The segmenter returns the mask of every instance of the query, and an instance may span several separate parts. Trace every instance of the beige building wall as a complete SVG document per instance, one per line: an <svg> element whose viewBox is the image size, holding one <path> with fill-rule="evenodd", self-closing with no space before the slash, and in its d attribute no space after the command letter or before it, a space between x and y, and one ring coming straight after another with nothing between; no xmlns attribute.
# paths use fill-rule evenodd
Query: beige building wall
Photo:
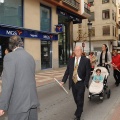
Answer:
<svg viewBox="0 0 120 120"><path fill-rule="evenodd" d="M47 6L51 7L52 18L52 22L51 26L52 30L51 32L55 32L55 25L59 24L58 23L58 15L56 13L56 7L52 5L45 2L43 1L45 0L24 0L24 27L30 29L36 30L40 30L40 3ZM39 39L35 39L25 38L24 40L25 50L29 52L34 58L36 63L36 71L42 70L41 69L41 40ZM52 68L57 68L59 67L58 62L58 41L52 41Z"/></svg>
<svg viewBox="0 0 120 120"><path fill-rule="evenodd" d="M30 29L36 30L40 30L40 2L38 0L32 1L34 0L24 0L24 21L23 19L24 23L24 27ZM25 50L31 54L34 58L36 63L36 71L39 71L41 68L41 61L40 48L41 44L40 46L40 41L39 39L35 39L25 38L24 41Z"/></svg>
<svg viewBox="0 0 120 120"><path fill-rule="evenodd" d="M116 40L116 36L114 35L113 37L113 25L114 27L114 32L116 28L116 24L115 20L112 19L112 11L113 9L115 13L116 11L116 7L112 2L111 0L110 1L109 3L102 4L102 1L100 0L94 0L94 6L91 6L91 12L94 12L94 16L95 20L90 22L92 22L92 27L95 27L95 36L93 37L91 37L91 48L94 52L94 48L95 48L97 44L97 47L102 47L100 46L104 43L107 44L110 49L111 50L112 50L112 46L111 41L115 41ZM102 16L102 10L108 10L106 9L110 9L110 19L104 19L103 21ZM110 25L110 36L103 36L103 26L108 26L106 25ZM83 33L86 32L88 36L88 27L87 25L88 21L87 19L82 21L82 25ZM87 41L85 41L87 47L86 48L87 52L89 49L88 50L89 44L89 38L87 38ZM102 41L104 42L99 42Z"/></svg>

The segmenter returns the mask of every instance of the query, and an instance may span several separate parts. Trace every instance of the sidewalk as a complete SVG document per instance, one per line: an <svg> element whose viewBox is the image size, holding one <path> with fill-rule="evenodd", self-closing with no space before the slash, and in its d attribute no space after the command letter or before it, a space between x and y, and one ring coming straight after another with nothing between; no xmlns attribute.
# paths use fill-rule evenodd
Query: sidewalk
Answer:
<svg viewBox="0 0 120 120"><path fill-rule="evenodd" d="M46 70L41 70L38 74L37 72L35 76L36 82L36 86L39 87L45 85L49 83L54 82L54 78L59 79L57 80L61 80L64 74L66 67L62 67L64 68L59 68L54 70L50 69Z"/></svg>
<svg viewBox="0 0 120 120"><path fill-rule="evenodd" d="M54 82L54 78L59 79L57 80L61 80L64 74L66 67L61 68L56 69L52 70L54 69L42 70L38 73L36 73L35 78L36 82L36 86L38 87L48 84L52 82ZM1 79L0 81L0 92L1 90Z"/></svg>

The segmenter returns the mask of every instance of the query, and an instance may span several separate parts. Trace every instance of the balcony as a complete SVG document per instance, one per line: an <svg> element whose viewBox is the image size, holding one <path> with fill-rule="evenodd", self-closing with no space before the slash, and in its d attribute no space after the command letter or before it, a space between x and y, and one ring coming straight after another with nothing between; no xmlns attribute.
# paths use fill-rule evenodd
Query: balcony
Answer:
<svg viewBox="0 0 120 120"><path fill-rule="evenodd" d="M84 4L84 9L86 13L90 14L90 8L89 4L85 3Z"/></svg>
<svg viewBox="0 0 120 120"><path fill-rule="evenodd" d="M86 3L82 0L81 1L81 6L80 4L81 10L81 14L85 17L89 18L91 16L90 13L90 4Z"/></svg>
<svg viewBox="0 0 120 120"><path fill-rule="evenodd" d="M80 4L79 6L80 3L75 0L62 0L63 3L77 10L79 10L79 8Z"/></svg>

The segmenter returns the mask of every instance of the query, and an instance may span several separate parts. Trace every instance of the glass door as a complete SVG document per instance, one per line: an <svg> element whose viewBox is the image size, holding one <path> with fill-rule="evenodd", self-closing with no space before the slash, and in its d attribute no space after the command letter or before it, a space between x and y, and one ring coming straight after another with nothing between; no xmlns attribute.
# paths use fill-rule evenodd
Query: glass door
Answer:
<svg viewBox="0 0 120 120"><path fill-rule="evenodd" d="M41 69L42 69L52 68L52 54L51 50L52 46L51 48L52 45L52 42L50 41L41 41Z"/></svg>
<svg viewBox="0 0 120 120"><path fill-rule="evenodd" d="M61 67L66 66L67 63L70 56L70 29L69 28L70 24L69 20L66 20L68 19L64 17L60 15L58 16L59 24L63 24L63 32L61 33L59 33L59 66Z"/></svg>

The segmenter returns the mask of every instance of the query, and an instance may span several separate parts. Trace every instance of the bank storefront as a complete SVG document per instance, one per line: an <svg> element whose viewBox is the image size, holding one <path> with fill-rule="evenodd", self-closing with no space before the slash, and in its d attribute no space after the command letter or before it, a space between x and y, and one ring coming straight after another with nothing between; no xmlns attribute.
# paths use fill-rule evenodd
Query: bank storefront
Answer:
<svg viewBox="0 0 120 120"><path fill-rule="evenodd" d="M4 52L5 50L8 46L9 37L15 35L19 35L22 39L24 43L24 47L26 51L27 51L34 57L36 64L37 71L42 69L51 68L52 68L52 45L53 41L57 41L58 39L58 35L55 33L50 32L52 31L42 31L33 29L30 24L29 27L26 25L25 21L28 21L27 23L31 23L31 22L29 22L27 18L23 17L27 8L28 7L24 7L24 5L28 5L29 4L25 2L25 0L23 4L23 0L3 0L2 4L1 2L0 5L0 71L2 71L3 64ZM37 23L39 26L40 20L38 22L33 23L32 23L34 28L35 24L36 23ZM39 8L35 9L36 10L40 11L40 4L39 3ZM40 17L36 15L36 18ZM22 27L24 26L27 27L27 28ZM31 6L32 8L32 4L31 2ZM26 29L29 28L30 28L31 29ZM31 20L33 19L32 17ZM39 28L40 30L40 25Z"/></svg>

